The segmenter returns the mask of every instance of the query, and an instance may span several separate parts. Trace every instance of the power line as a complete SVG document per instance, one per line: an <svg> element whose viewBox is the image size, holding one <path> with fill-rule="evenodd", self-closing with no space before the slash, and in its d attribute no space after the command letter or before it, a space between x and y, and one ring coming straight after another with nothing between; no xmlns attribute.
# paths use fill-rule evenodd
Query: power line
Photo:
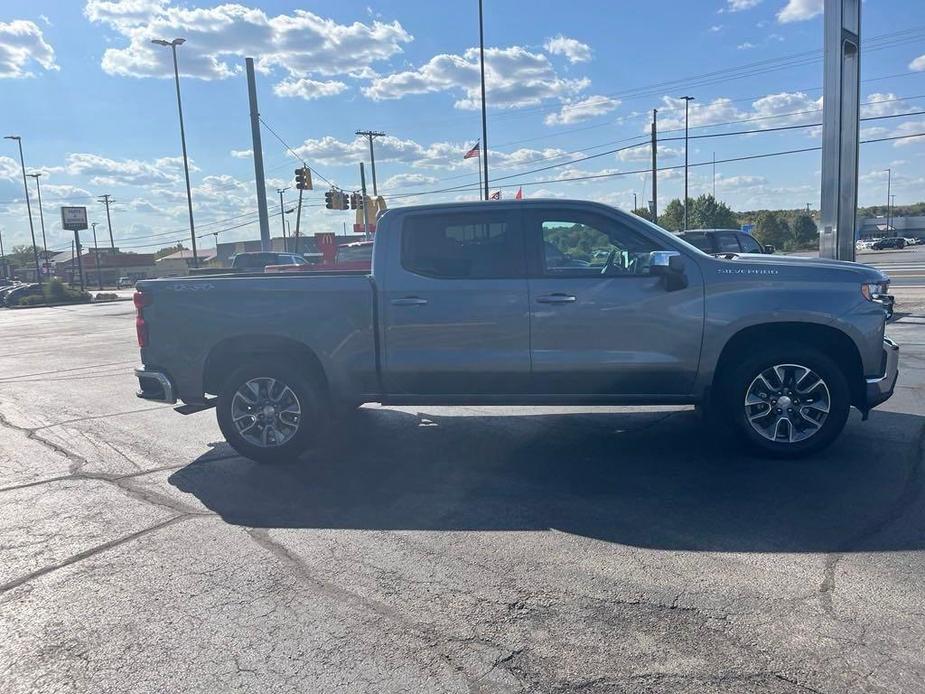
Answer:
<svg viewBox="0 0 925 694"><path fill-rule="evenodd" d="M282 137L270 126L266 122L262 117L258 116L259 120L268 131L305 167L312 171L317 177L328 183L331 187L335 187L333 183L314 168L307 164L301 156L296 153Z"/></svg>

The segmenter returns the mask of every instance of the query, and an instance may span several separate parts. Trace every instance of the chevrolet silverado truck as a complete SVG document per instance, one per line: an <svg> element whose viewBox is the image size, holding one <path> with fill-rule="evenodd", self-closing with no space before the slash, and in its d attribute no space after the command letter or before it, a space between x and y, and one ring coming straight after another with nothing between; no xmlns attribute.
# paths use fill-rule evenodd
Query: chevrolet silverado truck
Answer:
<svg viewBox="0 0 925 694"><path fill-rule="evenodd" d="M186 414L214 407L225 439L242 455L260 461L291 460L324 437L332 422L365 402L402 405L504 404L509 405L697 405L759 452L775 457L794 457L818 451L839 436L852 405L864 414L891 396L898 377L898 346L884 335L889 278L876 269L852 262L755 254L709 255L648 221L601 204L557 199L430 205L389 210L379 219L371 272L257 274L140 281L135 296L137 333L143 366L136 371L141 399L185 404L177 409Z"/></svg>

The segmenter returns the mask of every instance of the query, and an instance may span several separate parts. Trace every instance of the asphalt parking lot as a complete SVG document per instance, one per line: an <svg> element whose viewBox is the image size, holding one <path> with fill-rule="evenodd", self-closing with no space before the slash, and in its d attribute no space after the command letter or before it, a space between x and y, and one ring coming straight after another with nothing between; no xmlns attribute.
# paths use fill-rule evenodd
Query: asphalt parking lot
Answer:
<svg viewBox="0 0 925 694"><path fill-rule="evenodd" d="M925 485L925 288L897 288L897 318L888 331L903 347L897 394L863 423L856 412L837 444L813 459L784 463L750 458L728 441L707 435L688 408L364 408L343 433L341 446L291 466L267 467L239 458L224 444L211 411L186 417L134 397L136 354L131 303L0 312L0 680L4 694L24 692L764 692L925 691Z"/></svg>

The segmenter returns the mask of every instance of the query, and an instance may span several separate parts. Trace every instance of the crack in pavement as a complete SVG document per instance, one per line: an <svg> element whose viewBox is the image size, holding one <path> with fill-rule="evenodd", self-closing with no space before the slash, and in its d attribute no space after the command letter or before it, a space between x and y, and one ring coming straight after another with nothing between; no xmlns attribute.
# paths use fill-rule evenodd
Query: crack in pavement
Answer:
<svg viewBox="0 0 925 694"><path fill-rule="evenodd" d="M837 552L827 555L824 567L823 579L818 590L820 602L825 613L833 619L837 619L833 602L836 585L836 571L838 565L847 553L884 530L897 521L909 510L922 491L922 467L925 456L925 425L921 425L916 439L917 443L913 448L915 457L901 492L891 507L880 517L841 544Z"/></svg>

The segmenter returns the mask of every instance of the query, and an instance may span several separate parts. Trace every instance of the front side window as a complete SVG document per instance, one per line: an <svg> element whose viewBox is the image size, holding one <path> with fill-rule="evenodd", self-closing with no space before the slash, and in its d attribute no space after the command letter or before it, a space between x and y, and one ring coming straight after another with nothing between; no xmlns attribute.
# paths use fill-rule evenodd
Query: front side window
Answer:
<svg viewBox="0 0 925 694"><path fill-rule="evenodd" d="M649 274L649 264L650 252L664 249L655 242L610 219L594 216L561 214L541 219L542 255L542 269L544 275L573 277L606 275L619 276L644 276Z"/></svg>
<svg viewBox="0 0 925 694"><path fill-rule="evenodd" d="M722 233L717 235L717 250L721 253L739 253L741 249L735 234L727 233Z"/></svg>
<svg viewBox="0 0 925 694"><path fill-rule="evenodd" d="M518 278L525 276L525 261L519 223L516 215L502 211L449 214L420 215L407 218L403 226L401 259L403 267L413 273L436 278L461 279Z"/></svg>
<svg viewBox="0 0 925 694"><path fill-rule="evenodd" d="M746 234L739 236L739 241L742 248L743 252L760 254L764 252L760 244L752 237Z"/></svg>

